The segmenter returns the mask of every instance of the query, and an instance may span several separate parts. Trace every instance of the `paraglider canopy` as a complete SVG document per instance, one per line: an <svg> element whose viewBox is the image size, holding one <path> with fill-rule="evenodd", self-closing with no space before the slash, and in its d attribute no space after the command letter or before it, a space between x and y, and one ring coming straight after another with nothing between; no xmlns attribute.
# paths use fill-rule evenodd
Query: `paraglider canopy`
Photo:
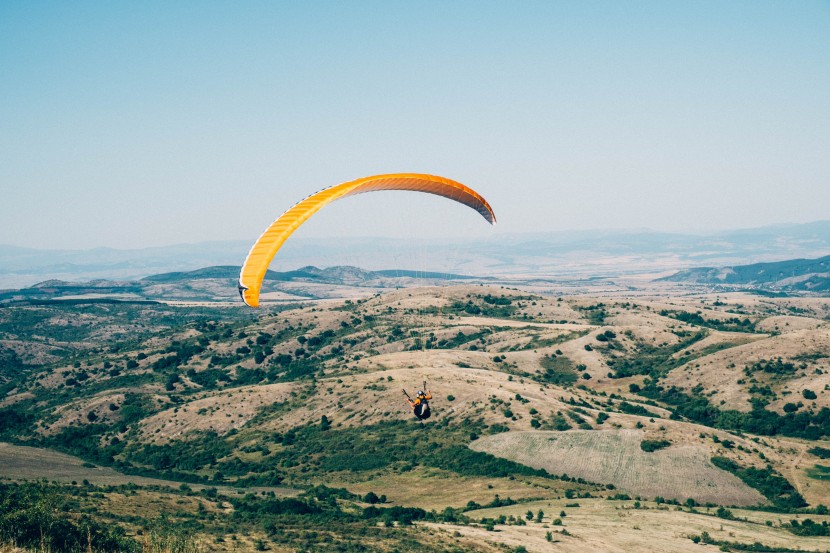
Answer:
<svg viewBox="0 0 830 553"><path fill-rule="evenodd" d="M306 221L324 206L342 197L380 190L400 190L421 192L438 195L466 205L480 213L491 225L496 223L495 214L487 201L471 188L452 180L437 176L413 173L397 173L367 177L333 186L307 197L290 208L269 226L252 247L242 267L239 280L239 292L244 302L251 307L258 307L262 281L272 260L287 239Z"/></svg>

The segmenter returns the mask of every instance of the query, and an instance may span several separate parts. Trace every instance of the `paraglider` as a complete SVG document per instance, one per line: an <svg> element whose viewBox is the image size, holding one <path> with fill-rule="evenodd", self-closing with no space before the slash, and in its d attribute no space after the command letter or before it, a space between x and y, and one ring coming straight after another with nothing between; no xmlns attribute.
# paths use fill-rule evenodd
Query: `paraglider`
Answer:
<svg viewBox="0 0 830 553"><path fill-rule="evenodd" d="M397 173L367 177L333 186L316 193L295 204L272 223L253 245L241 269L238 287L243 301L250 307L258 307L261 285L271 261L288 238L306 221L324 206L342 197L380 190L401 190L422 192L441 196L463 204L477 211L492 225L496 222L495 214L487 201L471 188L452 180L433 175L410 173Z"/></svg>
<svg viewBox="0 0 830 553"><path fill-rule="evenodd" d="M409 395L404 388L403 392L409 405L412 409L415 416L421 420L426 420L431 416L431 412L429 402L432 398L431 392L426 388L426 382L424 382L422 389L417 392L414 401Z"/></svg>

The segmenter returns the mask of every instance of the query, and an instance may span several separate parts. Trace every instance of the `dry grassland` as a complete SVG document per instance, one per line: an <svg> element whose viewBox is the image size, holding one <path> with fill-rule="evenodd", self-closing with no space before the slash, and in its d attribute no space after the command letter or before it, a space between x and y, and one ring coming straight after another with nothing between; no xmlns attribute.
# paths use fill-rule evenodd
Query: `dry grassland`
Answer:
<svg viewBox="0 0 830 553"><path fill-rule="evenodd" d="M681 297L670 287L634 292L617 285L592 289L588 295L527 299L511 319L451 313L452 302L483 294L518 296L527 292L472 285L386 291L301 283L269 295L274 302L292 301L309 291L320 297L365 298L346 307L341 300L309 300L299 309L264 316L242 336L212 344L209 353L178 368L181 373L209 368L211 354L233 353L259 332L276 333L290 324L311 336L328 329L346 333L355 344L343 356L327 355L331 344L316 352L326 359L314 380L204 390L185 377L176 388L186 402L173 406L158 381L135 390L167 408L140 422L140 441L157 444L200 437L203 432L252 431L252 437L319 422L324 414L336 429L411 418L400 388L412 391L426 379L434 397L431 424L474 420L511 429L473 441L470 447L551 472L614 486L630 495L747 506L764 503L760 493L710 463L711 455L725 455L746 466L771 466L791 481L810 504L829 503L830 482L809 478L806 471L821 460L806 452L816 443L787 438L741 436L669 418L670 412L659 406L643 405L662 419L616 413L603 393L618 393L633 404L644 399L629 393L628 384L643 384L644 374L615 380L609 377L611 358L637 354L642 349L673 346L702 330L708 336L673 355L675 359L693 359L672 370L660 384L690 390L700 385L714 407L748 411L750 395L743 368L750 363L779 357L800 364L799 357L812 356L807 369L778 380L759 372L754 376L779 394L769 407L780 412L786 402L801 401L814 410L830 404L830 346L830 300L794 298L765 298L741 294L692 294ZM718 539L806 549L830 549L826 538L800 538L776 526L794 516L735 510L749 522L692 514L645 502L646 509L633 509L633 503L595 499L561 500L565 489L581 488L577 483L545 479L465 477L420 465L407 472L329 473L318 482L363 494L372 491L386 496L390 504L427 508L462 507L470 500L485 505L497 495L531 503L474 512L472 516L524 515L528 510L545 510L545 521L524 526L497 526L497 533L473 526L424 525L425 539L465 544L465 550L497 551L524 546L530 551L715 551L714 546L696 545L688 537L706 531ZM96 484L179 485L158 479L127 476L110 469L84 466L82 460L50 451L0 444L0 473L11 479L87 480ZM108 404L121 404L128 389L114 389L57 407L48 434L69 425L86 424L88 411L95 410L108 422L120 416ZM531 380L525 375L541 373L543 357L557 351L592 377L576 381L588 389L564 388ZM699 312L709 321L748 316L756 325L756 333L718 331L687 324L659 314L661 310ZM410 341L387 339L393 324L419 335L451 340L460 332L484 337L454 349L407 350ZM531 431L531 419L544 420L577 409L595 430ZM195 329L173 336L148 340L136 375L149 369L169 340L196 337ZM161 495L142 491L141 502L163 513L177 506ZM113 495L104 502L109 513L129 515L131 499ZM639 448L642 438L670 439L672 446L648 454ZM607 315L601 325L589 325L590 307L602 302ZM235 544L203 544L204 551L235 547L253 549L251 536ZM274 353L292 353L299 345L293 338L274 345ZM562 535L550 520L563 509L568 513L562 522L572 536ZM61 367L40 382L46 388L62 385ZM352 316L374 315L375 324L349 326ZM596 339L606 329L615 331L614 349ZM266 368L248 357L227 368ZM184 510L194 510L202 500L177 498ZM814 402L801 398L804 387L819 395ZM595 416L605 409L611 417L600 427ZM262 452L251 452L244 459L256 462ZM275 458L283 446L271 444ZM268 488L288 496L293 490ZM31 351L27 355L48 355L48 351ZM723 440L734 442L735 448L724 448ZM564 506L579 501L578 509ZM11 395L5 404L21 399Z"/></svg>
<svg viewBox="0 0 830 553"><path fill-rule="evenodd" d="M639 448L644 433L634 430L618 430L588 431L574 430L566 432L513 432L484 437L471 444L472 449L486 452L537 468L543 468L554 474L567 474L598 483L611 483L630 494L651 498L658 496L680 500L691 498L701 503L715 503L731 505L756 505L764 502L763 496L731 474L715 467L709 461L710 451L700 446L677 445L649 453Z"/></svg>
<svg viewBox="0 0 830 553"><path fill-rule="evenodd" d="M158 486L178 489L180 482L140 476L123 474L107 467L93 466L76 457L51 450L11 444L0 442L0 476L6 479L19 481L44 479L64 483L87 481L94 485L105 486L116 486L130 484L141 486ZM300 491L289 488L273 487L245 488L254 491L272 491L282 496L296 495ZM224 493L234 494L241 493L229 486L211 486ZM195 491L210 487L201 484L189 484Z"/></svg>
<svg viewBox="0 0 830 553"><path fill-rule="evenodd" d="M516 500L563 498L565 489L575 489L580 490L587 487L578 484L535 477L518 477L512 480L500 478L464 477L447 471L426 467L418 467L411 471L403 473L380 473L367 480L364 475L357 474L353 475L345 474L328 479L322 483L335 487L344 487L355 493L362 495L372 491L379 495L386 495L389 504L408 506L416 505L427 510L434 509L440 511L447 507L462 508L470 501L486 505L497 495L502 499L510 498Z"/></svg>
<svg viewBox="0 0 830 553"><path fill-rule="evenodd" d="M541 509L545 514L541 523L528 522L526 526L496 525L497 532L489 532L479 527L441 527L445 532L455 531L483 543L502 544L511 547L524 546L530 552L546 552L553 551L569 553L599 552L618 553L661 553L719 551L718 547L694 543L689 537L707 532L715 539L751 544L757 541L768 546L803 549L807 551L826 551L830 546L826 537L799 537L777 526L795 516L790 515L782 520L782 516L735 509L732 514L737 518L748 518L748 521L727 520L704 514L695 514L643 501L641 509L635 509L632 501L610 501L602 499L580 499L531 502L518 505L468 512L471 519L496 518L501 515L523 517L528 510L535 514ZM551 524L554 518L561 518L562 526ZM811 515L811 519L821 521L829 518ZM552 532L552 543L546 540L546 532ZM766 526L766 520L770 520L775 526ZM560 534L564 528L572 535ZM561 510L566 512L566 517L560 517ZM580 507L567 507L577 502Z"/></svg>
<svg viewBox="0 0 830 553"><path fill-rule="evenodd" d="M411 416L401 389L406 388L411 393L426 380L436 399L434 420L480 416L488 423L496 422L520 429L530 429L529 409L534 408L545 414L567 408L560 398L570 398L574 394L552 385L546 389L535 382L523 379L513 379L505 373L477 368L460 368L456 363L475 358L478 365L493 365L488 356L479 352L437 351L417 351L375 356L364 367L373 372L317 380L316 388L305 397L257 427L267 431L280 430L308 423L318 422L324 414L337 426L358 426ZM221 434L246 425L263 407L280 402L292 401L292 392L298 393L305 389L305 384L287 383L244 387L218 391L179 407L167 409L142 421L141 426L144 439L154 443L186 438L189 432L213 430ZM517 420L507 419L500 412L486 409L490 397L510 402L519 393L528 403L514 403L512 407ZM383 369L388 366L405 367L393 369ZM453 401L446 400L451 393Z"/></svg>
<svg viewBox="0 0 830 553"><path fill-rule="evenodd" d="M774 336L765 336L761 339L719 351L696 359L672 371L665 380L668 386L674 385L688 390L700 384L704 389L713 391L710 401L724 409L750 411L750 384L744 372L744 367L760 361L781 358L798 366L803 362L798 357L813 355L821 356L830 353L830 327L823 325L817 328L800 329ZM783 403L802 400L801 391L805 388L813 389L818 396L814 403L817 408L830 407L830 394L823 388L830 383L830 359L821 357L794 376L781 381L760 371L753 374L755 378L770 385L772 389L783 396L769 405L771 409L783 412ZM823 374L816 373L816 369L820 370Z"/></svg>

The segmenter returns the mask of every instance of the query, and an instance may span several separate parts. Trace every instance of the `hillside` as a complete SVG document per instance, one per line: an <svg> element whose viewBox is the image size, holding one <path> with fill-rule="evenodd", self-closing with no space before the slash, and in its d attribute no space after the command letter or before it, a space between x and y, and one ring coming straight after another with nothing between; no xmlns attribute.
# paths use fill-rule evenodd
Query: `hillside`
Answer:
<svg viewBox="0 0 830 553"><path fill-rule="evenodd" d="M797 259L775 262L715 268L711 267L698 268L683 270L663 279L667 281L697 284L720 285L735 285L785 291L827 292L830 288L830 255L816 259Z"/></svg>
<svg viewBox="0 0 830 553"><path fill-rule="evenodd" d="M375 290L341 283L361 272L340 271L339 290L361 290L336 299L271 304L257 311L232 304L99 303L83 296L72 302L8 303L0 308L0 440L63 454L59 464L69 477L50 472L48 463L0 464L0 476L55 479L14 492L64 496L69 513L92 513L97 521L123 530L125 539L148 534L163 514L165 529L205 550L244 549L390 551L416 542L425 551L497 551L506 546L544 552L554 539L566 550L605 539L608 550L649 551L651 536L663 524L705 531L712 542L782 544L820 551L830 493L830 356L830 299L764 297L737 292L708 294L661 287L612 287L602 294L570 293L538 281L524 289L479 284ZM419 388L424 381L433 394L433 417L422 423L412 418L400 389ZM169 275L144 281L146 286L187 285L230 278L222 267L192 275ZM690 529L665 538L668 550L681 550L694 545ZM817 521L819 534L803 533L790 519ZM95 479L105 469L108 480Z"/></svg>
<svg viewBox="0 0 830 553"><path fill-rule="evenodd" d="M212 266L191 271L163 273L129 281L95 280L84 282L71 282L59 280L47 280L22 289L0 290L0 303L71 301L95 301L101 303L128 302L202 302L237 301L236 289L240 268L236 266ZM391 269L378 271L370 271L348 266L329 267L321 269L310 265L296 270L281 272L267 270L262 289L264 302L301 301L334 297L347 297L384 289L415 285L445 284L456 281L485 281L489 279L446 273Z"/></svg>

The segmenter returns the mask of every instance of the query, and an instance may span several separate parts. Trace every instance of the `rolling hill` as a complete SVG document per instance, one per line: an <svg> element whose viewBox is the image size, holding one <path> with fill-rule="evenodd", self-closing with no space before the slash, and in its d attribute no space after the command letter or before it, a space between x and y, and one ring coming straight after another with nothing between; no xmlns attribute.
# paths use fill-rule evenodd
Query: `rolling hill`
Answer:
<svg viewBox="0 0 830 553"><path fill-rule="evenodd" d="M204 550L390 550L417 546L424 551L503 551L505 547L544 552L554 540L565 550L653 551L655 535L668 550L692 548L696 539L713 547L768 546L821 550L830 493L826 458L830 453L830 300L815 297L781 298L646 285L564 294L555 285L504 286L464 281L453 286L380 289L361 285L377 275L347 268L329 272L307 268L286 283L305 286L330 278L329 290L361 290L336 298L271 304L256 312L235 304L97 303L94 296L61 303L6 303L0 309L0 440L39 450L39 460L58 450L67 477L50 472L48 463L7 463L0 476L53 480L57 483L1 484L3 493L60 496L76 523L82 512L124 533L123 540L177 535ZM236 276L232 268L220 267L136 281L141 287L219 285ZM401 392L425 383L433 395L433 417L424 423L412 418ZM793 518L819 525L803 531ZM660 528L689 528L665 535Z"/></svg>
<svg viewBox="0 0 830 553"><path fill-rule="evenodd" d="M810 292L827 292L830 288L830 255L815 259L800 259L717 268L708 267L683 270L663 279L667 281L711 285L728 285L746 287L753 287L781 291Z"/></svg>
<svg viewBox="0 0 830 553"><path fill-rule="evenodd" d="M0 303L43 301L72 301L95 300L99 302L150 301L201 301L205 302L237 301L236 284L239 277L239 266L211 266L190 271L162 273L131 281L116 281L101 279L84 282L53 280L43 281L22 289L0 290ZM427 271L395 270L368 271L356 267L340 266L321 268L306 266L296 270L281 272L267 270L263 285L263 298L272 301L299 301L332 297L353 288L378 289L438 283L444 285L456 281L483 281L490 280L471 276Z"/></svg>

